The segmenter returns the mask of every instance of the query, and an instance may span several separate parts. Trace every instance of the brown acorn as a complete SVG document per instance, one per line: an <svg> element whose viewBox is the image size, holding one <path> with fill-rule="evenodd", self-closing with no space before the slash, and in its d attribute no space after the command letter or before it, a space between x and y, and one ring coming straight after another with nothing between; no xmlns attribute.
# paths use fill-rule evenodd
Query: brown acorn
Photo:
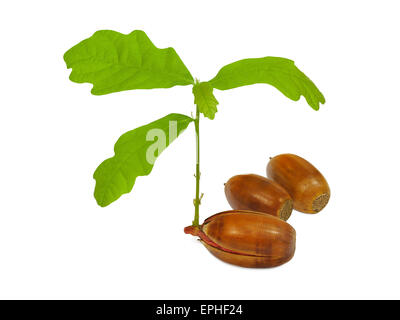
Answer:
<svg viewBox="0 0 400 320"><path fill-rule="evenodd" d="M197 227L191 226L185 228L183 232L199 237L201 242L214 256L223 261L237 266L253 268L265 268L278 266L287 262L293 257L295 250L296 232L289 224L280 219L273 216L258 212L239 210L233 210L231 211L221 212L206 219L203 224Z"/></svg>
<svg viewBox="0 0 400 320"><path fill-rule="evenodd" d="M225 186L225 191L226 197L232 209L256 211L270 214L286 221L290 217L293 207L293 202L290 196L286 190L274 181L258 175L252 174L246 174L242 175L237 175L229 179Z"/></svg>
<svg viewBox="0 0 400 320"><path fill-rule="evenodd" d="M322 210L327 204L330 198L330 189L328 183L320 172L310 163L304 159L294 154L282 154L271 158L267 166L267 176L283 187L290 195L293 200L294 209L306 213L316 213Z"/></svg>

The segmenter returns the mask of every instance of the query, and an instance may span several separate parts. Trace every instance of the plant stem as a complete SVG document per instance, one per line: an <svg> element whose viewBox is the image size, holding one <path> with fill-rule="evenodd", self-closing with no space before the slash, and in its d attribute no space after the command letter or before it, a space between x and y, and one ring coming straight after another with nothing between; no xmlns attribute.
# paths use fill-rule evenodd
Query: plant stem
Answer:
<svg viewBox="0 0 400 320"><path fill-rule="evenodd" d="M200 200L201 202L200 195L200 174L201 176L200 169L200 149L199 128L200 114L198 106L196 104L196 117L194 123L195 123L196 141L196 172L195 176L196 180L196 196L194 200L195 212L194 221L193 219L192 225L195 226L199 226L199 214Z"/></svg>

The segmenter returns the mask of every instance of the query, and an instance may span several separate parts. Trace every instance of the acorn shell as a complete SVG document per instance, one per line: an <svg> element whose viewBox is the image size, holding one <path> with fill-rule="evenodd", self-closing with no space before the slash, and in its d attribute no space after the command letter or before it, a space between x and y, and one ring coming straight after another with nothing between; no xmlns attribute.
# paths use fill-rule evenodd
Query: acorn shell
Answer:
<svg viewBox="0 0 400 320"><path fill-rule="evenodd" d="M225 186L225 195L232 209L256 211L266 213L277 217L286 221L291 215L293 207L293 202L287 191L277 183L264 177L254 174L244 174L242 175L237 175L229 179Z"/></svg>
<svg viewBox="0 0 400 320"><path fill-rule="evenodd" d="M225 262L242 267L257 268L265 268L278 266L288 261L293 257L295 250L296 232L289 224L280 219L273 216L257 212L238 210L234 210L219 213L208 218L204 222L197 230L195 227L186 227L184 232L199 236L202 244L216 257Z"/></svg>
<svg viewBox="0 0 400 320"><path fill-rule="evenodd" d="M306 160L294 154L282 154L271 158L267 166L267 176L283 187L290 195L293 200L294 209L306 213L316 213L322 210L327 204L330 198L330 188L324 176L310 163Z"/></svg>

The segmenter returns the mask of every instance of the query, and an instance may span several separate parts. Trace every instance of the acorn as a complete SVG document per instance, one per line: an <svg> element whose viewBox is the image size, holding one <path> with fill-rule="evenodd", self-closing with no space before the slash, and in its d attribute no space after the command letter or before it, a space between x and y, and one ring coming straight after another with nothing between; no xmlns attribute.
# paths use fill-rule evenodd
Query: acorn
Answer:
<svg viewBox="0 0 400 320"><path fill-rule="evenodd" d="M289 194L293 200L294 209L306 213L316 213L322 210L327 204L330 198L330 188L324 176L310 163L306 160L294 154L281 154L270 159L270 160L267 166L267 176L283 187Z"/></svg>
<svg viewBox="0 0 400 320"><path fill-rule="evenodd" d="M273 216L258 212L239 210L232 210L219 213L207 218L201 226L190 226L185 228L184 233L199 237L201 242L214 256L223 261L238 266L252 268L265 268L278 266L287 262L293 257L295 250L296 232L289 224L278 218Z"/></svg>
<svg viewBox="0 0 400 320"><path fill-rule="evenodd" d="M264 177L254 174L244 174L242 175L237 175L229 179L225 186L225 195L232 209L256 211L266 213L277 217L285 221L290 217L293 207L293 202L287 191L277 183Z"/></svg>

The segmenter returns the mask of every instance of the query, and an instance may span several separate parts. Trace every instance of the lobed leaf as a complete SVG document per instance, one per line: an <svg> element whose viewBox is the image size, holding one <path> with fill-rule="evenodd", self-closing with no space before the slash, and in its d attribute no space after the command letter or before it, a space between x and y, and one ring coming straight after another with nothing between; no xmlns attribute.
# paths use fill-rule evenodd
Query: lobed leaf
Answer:
<svg viewBox="0 0 400 320"><path fill-rule="evenodd" d="M146 125L130 131L124 134L119 138L114 147L115 155L111 158L107 159L101 163L94 173L94 178L96 181L94 195L98 204L103 207L108 205L119 198L122 194L129 193L132 189L137 177L150 174L155 161L149 161L149 148L155 144L154 138L158 136L158 143L164 139L166 148L194 119L185 115L179 114L170 114L164 117ZM152 157L157 158L164 148L155 150L157 154L152 152ZM149 136L154 131L154 135ZM164 136L156 135L160 133Z"/></svg>
<svg viewBox="0 0 400 320"><path fill-rule="evenodd" d="M82 41L67 51L63 56L68 68L72 68L69 80L79 83L92 83L93 87L91 91L93 95L100 95L127 90L138 89L169 88L178 85L186 85L193 84L193 77L173 48L157 49L143 31L136 30L127 35L109 30L102 30L96 32L89 38Z"/></svg>
<svg viewBox="0 0 400 320"><path fill-rule="evenodd" d="M325 98L312 81L302 72L297 68L292 60L276 57L265 57L263 58L257 58L240 60L236 62L224 66L213 79L209 81L213 88L221 90L225 90L258 83L264 83L272 85L280 91L287 97L295 101L299 100L302 94L310 106L315 110L319 110L319 103L325 104Z"/></svg>
<svg viewBox="0 0 400 320"><path fill-rule="evenodd" d="M204 116L212 120L215 118L215 113L217 112L217 108L218 102L213 94L213 87L207 82L201 82L197 83L193 86L194 102L198 107L200 112L204 114Z"/></svg>

